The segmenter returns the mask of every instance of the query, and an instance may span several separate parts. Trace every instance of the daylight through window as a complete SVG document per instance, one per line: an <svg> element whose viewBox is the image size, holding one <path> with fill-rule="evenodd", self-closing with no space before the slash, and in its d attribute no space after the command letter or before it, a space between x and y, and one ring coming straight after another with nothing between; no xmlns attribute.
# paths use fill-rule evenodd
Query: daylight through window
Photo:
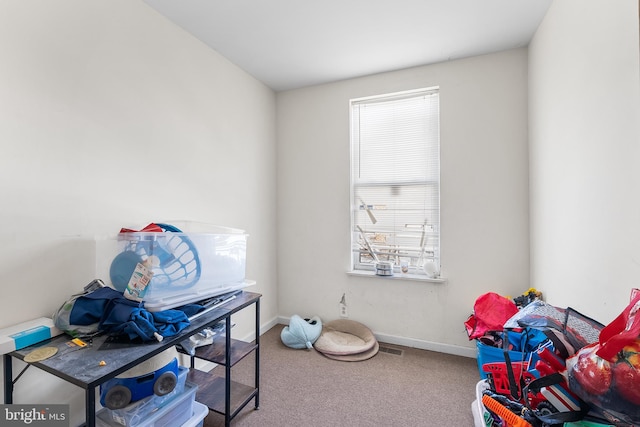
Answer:
<svg viewBox="0 0 640 427"><path fill-rule="evenodd" d="M439 92L437 88L426 89L351 100L351 187L352 263L354 270L374 270L375 261L393 261L396 274L403 271L414 274L424 274L424 263L440 266L440 158L439 135Z"/></svg>

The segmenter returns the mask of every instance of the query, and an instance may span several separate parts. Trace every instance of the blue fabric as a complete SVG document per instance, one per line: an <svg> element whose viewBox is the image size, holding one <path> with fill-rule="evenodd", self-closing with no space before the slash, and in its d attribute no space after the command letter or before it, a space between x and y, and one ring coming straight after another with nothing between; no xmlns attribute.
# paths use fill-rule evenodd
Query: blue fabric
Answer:
<svg viewBox="0 0 640 427"><path fill-rule="evenodd" d="M204 306L196 303L190 303L192 304L187 304L180 307L178 307L174 310L179 310L183 312L184 312L187 317L190 317L196 314L205 308Z"/></svg>
<svg viewBox="0 0 640 427"><path fill-rule="evenodd" d="M71 324L80 325L89 325L100 321L109 303L114 300L123 299L127 301L124 297L122 293L108 287L104 287L77 298L71 311L69 320ZM137 306L140 303L129 301Z"/></svg>
<svg viewBox="0 0 640 427"><path fill-rule="evenodd" d="M168 310L152 313L141 307L132 307L128 304L128 300L124 299L125 301L117 301L113 303L110 309L100 323L99 328L111 334L121 335L122 334L127 335L132 341L139 337L144 341L152 341L156 339L153 333L158 333L164 337L173 336L188 326L190 323L185 313L179 310Z"/></svg>
<svg viewBox="0 0 640 427"><path fill-rule="evenodd" d="M549 340L542 330L527 328L520 332L512 331L508 331L507 335L509 342L509 350L513 351L530 352L534 351L544 342Z"/></svg>
<svg viewBox="0 0 640 427"><path fill-rule="evenodd" d="M189 319L183 311L174 309L170 310L167 310L151 313L153 318L154 324L161 335L166 337L175 335L183 329L190 325Z"/></svg>
<svg viewBox="0 0 640 427"><path fill-rule="evenodd" d="M168 310L152 313L143 308L143 303L129 300L121 293L113 289L105 287L78 298L75 303L70 315L71 324L86 325L99 322L98 330L114 335L126 335L131 340L141 339L145 341L152 341L156 340L154 333L158 333L164 337L173 336L191 324L186 314L179 310Z"/></svg>
<svg viewBox="0 0 640 427"><path fill-rule="evenodd" d="M129 311L127 320L123 321L119 321L117 314L113 317L108 316L101 324L101 328L106 330L113 335L127 335L130 340L134 340L140 338L144 341L155 341L154 332L158 332L153 323L153 320L149 312L140 308L134 308Z"/></svg>

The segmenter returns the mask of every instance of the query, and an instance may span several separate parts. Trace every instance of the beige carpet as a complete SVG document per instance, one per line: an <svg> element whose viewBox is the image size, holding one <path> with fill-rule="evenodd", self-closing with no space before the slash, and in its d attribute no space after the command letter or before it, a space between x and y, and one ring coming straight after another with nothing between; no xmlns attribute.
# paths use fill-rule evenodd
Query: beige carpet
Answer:
<svg viewBox="0 0 640 427"><path fill-rule="evenodd" d="M261 336L261 374L260 409L255 411L252 401L232 422L232 426L280 427L285 426L335 427L340 426L431 426L474 427L470 406L475 397L475 385L480 380L475 359L455 356L380 343L381 349L372 359L356 362L346 362L330 359L313 350L298 350L285 347L280 340L280 333L284 325L277 325ZM249 356L234 367L232 375L233 380L249 384L253 381L253 356ZM211 411L204 423L205 427L224 426L224 417ZM218 367L211 372L224 375L223 367ZM388 349L401 351L400 355L392 354Z"/></svg>

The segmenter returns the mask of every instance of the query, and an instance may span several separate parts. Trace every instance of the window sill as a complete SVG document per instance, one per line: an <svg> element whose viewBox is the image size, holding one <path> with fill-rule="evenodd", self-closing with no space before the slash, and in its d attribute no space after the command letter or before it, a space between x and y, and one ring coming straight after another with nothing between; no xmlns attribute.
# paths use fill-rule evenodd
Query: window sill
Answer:
<svg viewBox="0 0 640 427"><path fill-rule="evenodd" d="M404 280L424 282L431 283L446 283L447 279L442 277L434 278L430 278L424 275L413 274L405 273L395 274L392 276L382 276L376 275L374 271L358 270L347 271L348 275L354 276L367 277L371 277L379 279L392 280Z"/></svg>

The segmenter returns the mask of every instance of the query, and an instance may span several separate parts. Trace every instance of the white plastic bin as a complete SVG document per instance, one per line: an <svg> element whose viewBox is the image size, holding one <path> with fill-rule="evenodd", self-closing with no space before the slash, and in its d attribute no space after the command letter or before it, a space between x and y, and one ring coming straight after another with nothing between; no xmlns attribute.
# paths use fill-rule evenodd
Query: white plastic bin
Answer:
<svg viewBox="0 0 640 427"><path fill-rule="evenodd" d="M476 385L476 400L472 401L471 408L474 420L474 427L486 427L487 425L485 422L485 413L487 412L482 402L483 391L490 388L487 380L480 380Z"/></svg>

